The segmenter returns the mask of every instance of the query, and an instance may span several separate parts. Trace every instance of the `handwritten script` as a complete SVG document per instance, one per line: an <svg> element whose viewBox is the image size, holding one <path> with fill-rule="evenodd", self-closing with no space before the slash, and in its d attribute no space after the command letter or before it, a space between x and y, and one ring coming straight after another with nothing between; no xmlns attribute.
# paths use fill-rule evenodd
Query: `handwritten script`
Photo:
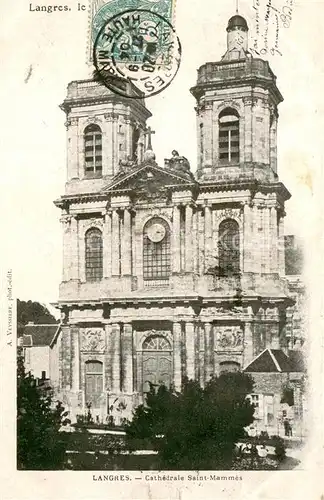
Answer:
<svg viewBox="0 0 324 500"><path fill-rule="evenodd" d="M255 56L263 56L267 54L283 56L282 55L280 44L280 34L283 29L289 29L291 25L294 5L294 0L252 0L253 4L254 22L254 32L250 44L249 51Z"/></svg>

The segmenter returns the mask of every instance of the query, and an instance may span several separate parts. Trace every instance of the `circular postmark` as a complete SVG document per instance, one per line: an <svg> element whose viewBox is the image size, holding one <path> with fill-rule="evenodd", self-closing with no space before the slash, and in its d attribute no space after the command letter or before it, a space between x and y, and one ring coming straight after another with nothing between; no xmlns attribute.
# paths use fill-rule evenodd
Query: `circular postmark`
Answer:
<svg viewBox="0 0 324 500"><path fill-rule="evenodd" d="M93 52L93 60L98 78L111 90L126 97L141 98L155 95L168 87L176 75L181 61L181 45L173 27L169 21L162 16L152 11L141 9L132 9L120 13L107 20L101 28L95 40Z"/></svg>

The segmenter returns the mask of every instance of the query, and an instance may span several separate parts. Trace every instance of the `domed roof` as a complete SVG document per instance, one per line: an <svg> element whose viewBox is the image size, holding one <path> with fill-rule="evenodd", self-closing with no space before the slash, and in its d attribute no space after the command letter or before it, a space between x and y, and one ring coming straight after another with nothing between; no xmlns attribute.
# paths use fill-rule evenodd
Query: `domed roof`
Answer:
<svg viewBox="0 0 324 500"><path fill-rule="evenodd" d="M238 15L235 15L231 17L228 22L227 31L231 31L237 29L237 28L242 30L244 31L248 31L248 26L246 21L242 16Z"/></svg>

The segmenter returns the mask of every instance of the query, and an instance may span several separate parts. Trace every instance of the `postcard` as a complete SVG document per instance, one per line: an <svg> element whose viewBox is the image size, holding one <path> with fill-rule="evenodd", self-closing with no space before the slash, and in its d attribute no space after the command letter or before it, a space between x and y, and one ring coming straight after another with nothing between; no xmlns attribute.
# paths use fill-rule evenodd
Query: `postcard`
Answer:
<svg viewBox="0 0 324 500"><path fill-rule="evenodd" d="M322 195L323 157L319 148L323 117L323 3L289 0L177 0L68 0L53 4L41 0L2 5L2 36L3 154L1 212L3 216L1 289L2 345L1 499L41 499L268 499L323 498L321 471L323 467L322 241Z"/></svg>

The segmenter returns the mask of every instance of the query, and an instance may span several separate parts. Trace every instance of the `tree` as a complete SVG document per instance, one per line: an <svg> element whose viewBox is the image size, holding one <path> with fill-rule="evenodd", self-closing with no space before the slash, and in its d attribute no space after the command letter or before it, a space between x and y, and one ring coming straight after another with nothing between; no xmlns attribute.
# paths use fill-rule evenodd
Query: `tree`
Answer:
<svg viewBox="0 0 324 500"><path fill-rule="evenodd" d="M145 438L150 440L158 453L161 467L167 469L195 470L228 468L233 460L235 445L239 439L246 435L244 428L253 422L254 407L246 397L249 393L253 392L253 381L251 376L238 372L222 374L210 380L204 389L199 386L197 381L185 381L181 394L161 385L155 393L153 386L147 396L145 405L141 405L135 410L133 420L126 427L126 433L130 442L135 438Z"/></svg>
<svg viewBox="0 0 324 500"><path fill-rule="evenodd" d="M68 412L65 411L61 403L57 402L56 406L53 405L52 392L50 388L42 388L38 387L35 379L30 373L26 374L22 358L19 353L17 363L17 465L18 469L50 470L62 468L65 458L65 442L62 438L62 434L59 431L62 425L66 425L70 422L67 418Z"/></svg>
<svg viewBox="0 0 324 500"><path fill-rule="evenodd" d="M24 326L30 321L36 324L54 324L59 322L56 319L49 311L45 306L37 302L30 301L21 301L17 298L17 326L18 336L22 335L24 330Z"/></svg>

